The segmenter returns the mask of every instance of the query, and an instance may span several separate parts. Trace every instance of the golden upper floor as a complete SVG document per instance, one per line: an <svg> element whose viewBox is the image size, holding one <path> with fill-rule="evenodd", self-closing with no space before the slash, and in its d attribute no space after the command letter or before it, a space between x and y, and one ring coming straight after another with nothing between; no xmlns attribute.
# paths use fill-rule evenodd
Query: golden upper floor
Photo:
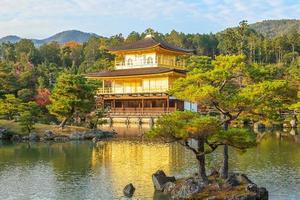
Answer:
<svg viewBox="0 0 300 200"><path fill-rule="evenodd" d="M110 48L110 52L116 55L115 64L115 69L129 69L133 68L156 67L184 68L186 63L186 58L192 51L175 46L158 40L151 36L147 36L143 39L135 42L111 49Z"/></svg>
<svg viewBox="0 0 300 200"><path fill-rule="evenodd" d="M97 79L102 81L102 87L98 89L98 94L123 94L146 93L166 93L172 86L173 81L177 78L185 76L185 59L192 51L171 45L162 41L157 40L151 36L147 36L143 39L135 42L111 49L110 52L116 55L115 65L115 69L110 71L103 71L95 73L91 73L87 75L88 78Z"/></svg>

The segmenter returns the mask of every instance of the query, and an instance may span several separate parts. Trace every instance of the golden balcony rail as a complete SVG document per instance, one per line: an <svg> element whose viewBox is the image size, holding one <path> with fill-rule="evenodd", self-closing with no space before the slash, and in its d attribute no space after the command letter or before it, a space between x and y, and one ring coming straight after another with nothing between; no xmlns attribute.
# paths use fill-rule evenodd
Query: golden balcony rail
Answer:
<svg viewBox="0 0 300 200"><path fill-rule="evenodd" d="M97 91L97 95L110 94L130 94L147 93L163 93L167 92L168 88L160 87L162 88L144 88L140 87L132 88L117 88L108 87L104 88L99 88Z"/></svg>
<svg viewBox="0 0 300 200"><path fill-rule="evenodd" d="M131 59L126 60L128 61L122 60L117 60L115 61L115 65L116 69L134 68L145 67L166 67L179 68L183 68L186 66L186 62L185 59L178 59L170 57L160 56L155 56L155 58L154 60L151 56L151 59L147 58Z"/></svg>

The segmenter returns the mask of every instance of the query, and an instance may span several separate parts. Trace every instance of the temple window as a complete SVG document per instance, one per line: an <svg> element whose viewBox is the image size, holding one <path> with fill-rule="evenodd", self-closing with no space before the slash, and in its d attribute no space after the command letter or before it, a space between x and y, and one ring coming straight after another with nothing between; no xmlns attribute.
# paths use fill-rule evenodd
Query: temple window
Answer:
<svg viewBox="0 0 300 200"><path fill-rule="evenodd" d="M133 62L131 58L127 59L127 64L128 66L132 66L133 64Z"/></svg>
<svg viewBox="0 0 300 200"><path fill-rule="evenodd" d="M148 57L147 60L147 64L153 64L153 58L152 57Z"/></svg>

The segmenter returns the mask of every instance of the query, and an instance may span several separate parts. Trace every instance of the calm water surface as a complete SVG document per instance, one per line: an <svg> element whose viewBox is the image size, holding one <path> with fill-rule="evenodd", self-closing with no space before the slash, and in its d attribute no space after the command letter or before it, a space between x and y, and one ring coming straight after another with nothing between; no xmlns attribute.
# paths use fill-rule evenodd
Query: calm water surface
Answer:
<svg viewBox="0 0 300 200"><path fill-rule="evenodd" d="M123 136L123 138L95 145L89 142L45 143L34 143L6 144L0 143L0 199L89 199L123 199L122 192L124 186L131 181L136 188L134 199L166 199L159 194L154 193L151 177L152 173L159 169L163 169L168 174L183 177L196 172L196 163L192 154L179 145L175 144L168 145L156 142L149 142L139 138L131 139L134 134L141 134L145 129L134 127L117 127L113 128ZM261 142L257 147L242 153L231 150L230 155L230 166L232 170L249 174L250 178L259 185L267 187L270 192L270 199L300 199L300 135L292 135L288 133L281 134L277 133L261 133ZM220 159L220 151L208 156L208 169L212 167L214 163Z"/></svg>

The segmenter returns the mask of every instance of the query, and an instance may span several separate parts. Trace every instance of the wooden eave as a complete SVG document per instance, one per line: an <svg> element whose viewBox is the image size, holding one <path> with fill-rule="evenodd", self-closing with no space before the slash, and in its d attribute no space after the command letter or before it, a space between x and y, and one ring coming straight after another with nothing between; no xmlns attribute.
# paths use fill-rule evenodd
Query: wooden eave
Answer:
<svg viewBox="0 0 300 200"><path fill-rule="evenodd" d="M116 55L120 55L133 54L138 54L149 53L158 52L163 54L174 55L180 56L187 55L191 54L191 52L176 51L174 50L166 49L160 46L160 44L158 44L156 45L151 47L145 48L141 48L125 50L110 50L109 52Z"/></svg>

